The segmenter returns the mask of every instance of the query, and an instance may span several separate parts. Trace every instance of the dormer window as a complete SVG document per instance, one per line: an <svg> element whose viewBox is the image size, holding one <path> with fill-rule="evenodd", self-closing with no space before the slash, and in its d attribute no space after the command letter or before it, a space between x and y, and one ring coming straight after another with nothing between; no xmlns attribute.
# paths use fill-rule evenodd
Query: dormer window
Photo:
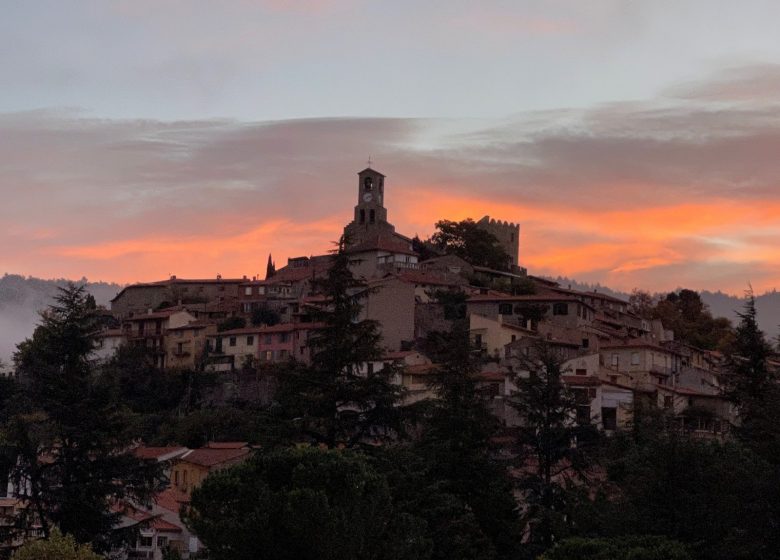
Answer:
<svg viewBox="0 0 780 560"><path fill-rule="evenodd" d="M371 192L373 189L373 181L372 177L365 177L364 180L364 188L365 192Z"/></svg>

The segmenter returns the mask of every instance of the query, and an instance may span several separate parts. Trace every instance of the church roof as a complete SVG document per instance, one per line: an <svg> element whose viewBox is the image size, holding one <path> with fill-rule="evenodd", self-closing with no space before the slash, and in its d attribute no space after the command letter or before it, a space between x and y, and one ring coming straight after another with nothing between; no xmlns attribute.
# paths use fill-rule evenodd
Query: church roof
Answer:
<svg viewBox="0 0 780 560"><path fill-rule="evenodd" d="M382 177L386 177L383 174L375 170L370 167L368 167L362 170L363 171L358 172L358 175L361 175L368 171L369 171Z"/></svg>
<svg viewBox="0 0 780 560"><path fill-rule="evenodd" d="M398 236L394 235L380 235L371 237L347 249L349 253L356 253L376 251L385 251L391 253L397 253L411 255L418 255L411 248L410 244Z"/></svg>

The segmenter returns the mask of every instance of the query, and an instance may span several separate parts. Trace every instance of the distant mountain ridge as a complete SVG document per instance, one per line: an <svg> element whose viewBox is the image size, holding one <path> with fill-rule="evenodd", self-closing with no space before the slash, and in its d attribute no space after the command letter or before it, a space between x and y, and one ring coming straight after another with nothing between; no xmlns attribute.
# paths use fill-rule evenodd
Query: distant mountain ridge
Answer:
<svg viewBox="0 0 780 560"><path fill-rule="evenodd" d="M7 365L17 344L31 335L39 319L38 312L52 303L58 287L65 286L69 281L65 279L57 279L47 280L6 273L0 280L0 360ZM102 282L89 282L85 277L75 283L84 284L88 292L93 295L98 304L108 306L110 301L122 287L118 284Z"/></svg>
<svg viewBox="0 0 780 560"><path fill-rule="evenodd" d="M773 290L762 294L755 296L759 325L769 338L774 339L780 336L780 292ZM740 297L718 291L714 292L705 290L699 292L703 300L709 307L713 315L717 317L725 317L734 322L738 321L737 312L742 310L746 301L746 297ZM584 283L566 277L548 278L557 282L562 286L583 291L596 291L626 300L630 297L629 293L613 290L599 284Z"/></svg>

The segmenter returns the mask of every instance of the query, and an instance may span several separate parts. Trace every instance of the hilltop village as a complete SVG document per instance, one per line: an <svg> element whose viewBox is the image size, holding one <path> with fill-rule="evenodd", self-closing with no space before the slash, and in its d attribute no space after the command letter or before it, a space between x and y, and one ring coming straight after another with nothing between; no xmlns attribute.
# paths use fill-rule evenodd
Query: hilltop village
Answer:
<svg viewBox="0 0 780 560"><path fill-rule="evenodd" d="M353 220L343 228L354 275L363 278L371 289L364 302L363 318L378 321L386 354L384 362L365 364L375 370L390 362L402 365L400 382L407 391L407 399L415 400L432 397L426 377L436 367L417 345L431 331L442 329L446 309L431 296L440 289L465 292L472 340L486 357L482 380L493 389L495 413L509 426L515 421L501 400L514 389L509 381L528 342L542 337L568 358L565 381L581 402L578 414L609 431L628 426L636 399L647 399L674 413L682 424L693 422L691 428L708 437L719 436L729 423L731 410L722 396L718 373L722 356L716 351L703 350L682 343L659 321L645 320L630 312L628 302L602 293L577 291L529 274L520 264L520 226L485 216L476 225L494 235L510 259L506 271L476 266L453 254L422 259L412 239L394 230L385 207L385 175L369 167L359 172ZM308 360L307 338L319 327L306 319L306 305L312 296L312 280L327 273L331 255L293 257L278 271L269 255L266 278L170 279L127 286L111 301L111 312L120 326L102 333L100 354L107 358L122 344L142 345L151 350L159 368L200 368L225 373L260 364ZM240 318L246 327L219 331L217 326L232 318ZM687 419L687 409L710 410L714 414Z"/></svg>
<svg viewBox="0 0 780 560"><path fill-rule="evenodd" d="M432 333L446 331L453 319L466 320L473 351L479 354L476 388L489 399L489 410L508 433L523 422L511 401L531 349L541 340L562 359L564 383L576 400L575 423L594 427L607 436L629 429L640 405L663 411L676 427L697 439L725 440L736 419L734 407L724 396L722 373L725 359L718 351L701 349L680 341L664 322L641 317L626 301L595 291L578 291L532 275L522 266L519 224L484 217L472 225L486 234L505 256L502 267L477 264L452 253L439 252L397 231L388 218L385 175L369 167L359 172L353 218L345 227L343 253L348 256L350 273L366 287L358 320L373 320L381 335L382 356L360 365L361 376L392 368L392 383L403 388L401 405L439 399L433 381L439 366L423 344ZM161 281L128 285L113 298L110 310L101 311L103 328L93 353L96 363L108 363L121 349L140 348L157 374L173 371L209 372L221 381L223 392L244 391L247 379L255 383L241 397L268 403L273 401L275 386L261 372L284 376L285 366L312 362L310 338L325 327L311 317L311 307L324 299L315 286L333 268L334 254L294 257L279 269L269 255L266 278L185 279L174 276ZM204 546L183 518L194 490L212 473L246 462L256 447L246 441L211 441L203 445L151 447L140 443L132 450L137 457L163 465L167 483L148 508L127 504L121 511L121 527L138 529L138 539L116 557L161 559L172 550L181 558L199 558ZM11 526L26 507L11 479L0 485L0 527ZM440 295L456 294L464 304L454 310ZM21 545L23 536L5 542L10 549Z"/></svg>

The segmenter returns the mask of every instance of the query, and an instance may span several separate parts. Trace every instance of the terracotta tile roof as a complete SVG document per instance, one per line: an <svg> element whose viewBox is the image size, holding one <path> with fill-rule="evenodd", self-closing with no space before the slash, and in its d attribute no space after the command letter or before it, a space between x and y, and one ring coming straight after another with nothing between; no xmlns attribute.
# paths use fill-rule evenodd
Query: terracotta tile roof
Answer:
<svg viewBox="0 0 780 560"><path fill-rule="evenodd" d="M410 351L399 351L389 352L384 355L382 359L402 359L411 355L417 354L417 352L412 350Z"/></svg>
<svg viewBox="0 0 780 560"><path fill-rule="evenodd" d="M172 512L178 514L183 506L189 503L189 497L184 493L180 492L173 488L169 488L156 495L154 499L156 504L160 507Z"/></svg>
<svg viewBox="0 0 780 560"><path fill-rule="evenodd" d="M109 301L116 301L127 289L148 288L156 288L170 286L178 284L239 284L247 281L247 278L237 279L227 279L223 278L219 279L214 278L208 279L188 279L170 278L165 280L142 283L137 283L126 286L118 292L116 296Z"/></svg>
<svg viewBox="0 0 780 560"><path fill-rule="evenodd" d="M151 447L142 446L135 449L133 452L137 457L144 459L149 459L166 460L166 456L175 456L179 451L182 455L189 449L181 446Z"/></svg>
<svg viewBox="0 0 780 560"><path fill-rule="evenodd" d="M532 295L523 295L513 296L506 294L489 294L475 294L468 298L468 302L517 302L544 303L567 302L576 302L592 308L589 304L581 302L578 298L572 296L562 295L540 295L536 294Z"/></svg>
<svg viewBox="0 0 780 560"><path fill-rule="evenodd" d="M182 527L165 520L148 512L143 511L129 504L119 504L112 507L112 510L119 513L138 524L146 526L160 532L182 532Z"/></svg>
<svg viewBox="0 0 780 560"><path fill-rule="evenodd" d="M602 344L600 349L610 349L633 348L645 348L668 353L676 354L680 353L670 348L666 348L654 342L641 339L629 339L628 341L622 342Z"/></svg>
<svg viewBox="0 0 780 560"><path fill-rule="evenodd" d="M168 309L162 310L155 312L137 315L132 316L125 319L125 321L130 322L149 320L163 319L168 318L172 315L176 313L182 312L186 312L186 310L181 308Z"/></svg>
<svg viewBox="0 0 780 560"><path fill-rule="evenodd" d="M249 446L249 442L208 442L205 446L205 448L212 449L240 449L245 448Z"/></svg>
<svg viewBox="0 0 780 560"><path fill-rule="evenodd" d="M375 236L349 248L347 253L357 253L375 251L383 251L391 253L397 253L409 255L418 255L411 248L410 244L406 241L398 236L382 235Z"/></svg>
<svg viewBox="0 0 780 560"><path fill-rule="evenodd" d="M228 336L251 334L266 334L282 332L292 332L298 330L309 330L320 329L326 326L322 323L315 323L282 323L272 326L247 327L223 331L208 335L209 337Z"/></svg>
<svg viewBox="0 0 780 560"><path fill-rule="evenodd" d="M409 283L433 285L450 286L456 286L463 283L462 279L453 277L453 275L446 275L441 272L413 270L403 270L395 275L402 280Z"/></svg>
<svg viewBox="0 0 780 560"><path fill-rule="evenodd" d="M177 327L171 327L166 330L170 331L202 329L207 328L211 326L215 326L217 324L215 322L207 320L197 320L188 324Z"/></svg>
<svg viewBox="0 0 780 560"><path fill-rule="evenodd" d="M715 398L723 398L722 394L705 393L684 387L674 387L672 390L676 393L683 395L690 396L702 397Z"/></svg>
<svg viewBox="0 0 780 560"><path fill-rule="evenodd" d="M190 451L181 457L181 461L190 463L206 467L213 467L227 462L236 460L251 454L251 449L246 448L236 449L223 449L201 448Z"/></svg>
<svg viewBox="0 0 780 560"><path fill-rule="evenodd" d="M602 380L596 377L589 376L567 375L563 375L562 379L567 385L582 386L599 386L602 384Z"/></svg>

